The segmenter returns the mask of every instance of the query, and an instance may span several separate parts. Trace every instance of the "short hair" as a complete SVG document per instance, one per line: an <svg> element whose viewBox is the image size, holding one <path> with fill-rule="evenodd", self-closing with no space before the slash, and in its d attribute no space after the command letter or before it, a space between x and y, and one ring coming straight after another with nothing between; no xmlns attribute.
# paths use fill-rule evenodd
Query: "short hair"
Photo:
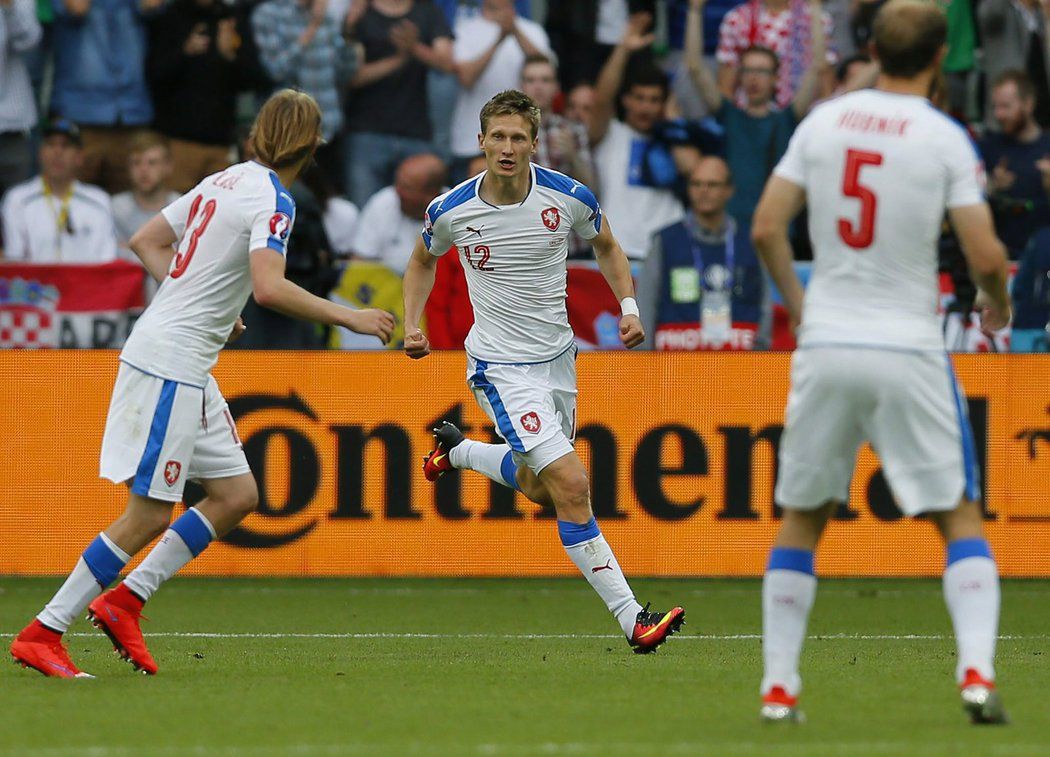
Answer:
<svg viewBox="0 0 1050 757"><path fill-rule="evenodd" d="M282 169L305 162L323 141L321 129L321 111L316 101L309 94L291 89L283 89L270 97L263 105L252 127L249 138L252 149L259 161L274 169Z"/></svg>
<svg viewBox="0 0 1050 757"><path fill-rule="evenodd" d="M155 131L149 130L142 130L135 133L132 137L129 144L129 156L140 154L154 148L161 148L167 157L170 157L171 153L170 143L167 137Z"/></svg>
<svg viewBox="0 0 1050 757"><path fill-rule="evenodd" d="M533 54L526 57L522 65L522 73L529 65L541 64L549 66L557 74L557 66L551 58L542 54Z"/></svg>
<svg viewBox="0 0 1050 757"><path fill-rule="evenodd" d="M541 117L540 110L531 97L518 90L505 90L492 97L480 111L480 123L482 135L486 134L489 122L494 116L517 115L522 117L528 122L532 139L537 138Z"/></svg>
<svg viewBox="0 0 1050 757"><path fill-rule="evenodd" d="M1019 69L1007 69L994 78L992 85L992 89L996 89L1006 84L1013 83L1016 87L1018 94L1021 99L1028 100L1034 99L1036 95L1036 89L1030 77L1023 71Z"/></svg>
<svg viewBox="0 0 1050 757"><path fill-rule="evenodd" d="M635 87L659 87L662 91L663 98L666 98L669 94L669 80L666 73L654 65L645 65L632 72L631 71L623 91L628 92Z"/></svg>
<svg viewBox="0 0 1050 757"><path fill-rule="evenodd" d="M937 4L923 0L891 0L878 11L873 24L874 47L883 73L893 77L912 78L932 66L947 39L947 22L945 13Z"/></svg>
<svg viewBox="0 0 1050 757"><path fill-rule="evenodd" d="M773 64L773 68L774 74L778 72L780 67L780 58L774 50L764 45L752 44L741 52L738 59L742 62L744 57L750 54L759 54L764 55L770 59Z"/></svg>

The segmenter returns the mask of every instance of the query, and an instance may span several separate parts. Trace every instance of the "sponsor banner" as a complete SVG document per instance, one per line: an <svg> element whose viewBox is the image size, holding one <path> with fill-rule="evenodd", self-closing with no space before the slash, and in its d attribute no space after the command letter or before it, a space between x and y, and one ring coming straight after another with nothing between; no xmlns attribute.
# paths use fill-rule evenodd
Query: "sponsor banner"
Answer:
<svg viewBox="0 0 1050 757"><path fill-rule="evenodd" d="M442 353L414 362L394 353L232 352L223 355L215 371L261 489L260 510L190 565L188 573L213 575L573 575L576 570L562 551L552 513L470 471L446 476L435 485L424 480L419 463L432 444L428 430L442 419L453 420L474 438L494 439L494 431L466 388L463 353ZM591 470L595 512L625 571L635 575L698 576L759 576L779 521L771 500L792 356L774 353L582 353L579 358L578 448ZM65 574L92 537L123 511L124 489L97 478L98 450L118 359L113 351L0 352L3 505L0 509L0 574ZM982 474L989 538L1004 576L1050 576L1050 357L1037 355L960 355L954 361L968 399ZM860 455L849 501L831 524L816 558L823 575L938 576L945 557L931 523L901 518L870 449Z"/></svg>
<svg viewBox="0 0 1050 757"><path fill-rule="evenodd" d="M104 264L42 264L0 263L0 348L117 348L122 346L144 304L145 271L142 267L122 260Z"/></svg>

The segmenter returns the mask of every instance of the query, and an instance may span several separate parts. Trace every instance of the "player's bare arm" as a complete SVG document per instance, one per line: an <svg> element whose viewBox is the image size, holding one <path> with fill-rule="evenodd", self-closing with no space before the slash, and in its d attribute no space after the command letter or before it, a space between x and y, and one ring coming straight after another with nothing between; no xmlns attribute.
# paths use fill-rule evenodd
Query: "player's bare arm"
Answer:
<svg viewBox="0 0 1050 757"><path fill-rule="evenodd" d="M421 238L417 240L403 278L403 291L405 306L405 352L410 358L417 359L424 357L430 353L430 344L428 339L419 327L425 305L434 285L438 258L430 254Z"/></svg>
<svg viewBox="0 0 1050 757"><path fill-rule="evenodd" d="M384 344L388 342L396 325L394 317L390 313L375 309L353 310L313 295L285 278L285 259L283 255L267 247L250 252L250 267L254 298L260 306L275 310L289 316L347 328L355 332L379 337Z"/></svg>
<svg viewBox="0 0 1050 757"><path fill-rule="evenodd" d="M784 299L785 306L789 313L792 324L797 327L801 320L803 295L803 287L793 267L793 254L788 235L789 225L805 204L805 194L803 188L781 177L772 176L767 184L754 215L752 225L752 241L770 275Z"/></svg>
<svg viewBox="0 0 1050 757"><path fill-rule="evenodd" d="M607 219L603 219L601 228L598 234L591 242L599 268L617 299L621 303L620 338L625 347L630 349L638 346L645 340L645 334L634 298L634 287L628 259L613 234Z"/></svg>
<svg viewBox="0 0 1050 757"><path fill-rule="evenodd" d="M135 233L129 242L130 247L153 278L160 284L167 276L175 251L174 246L178 239L175 233L163 215L157 214Z"/></svg>
<svg viewBox="0 0 1050 757"><path fill-rule="evenodd" d="M1010 299L1007 286L1008 278L1008 265L1005 248L995 233L991 211L986 203L975 205L950 209L949 216L967 261L971 275L979 290L975 305L981 315L982 330L989 334L1006 327L1012 318Z"/></svg>

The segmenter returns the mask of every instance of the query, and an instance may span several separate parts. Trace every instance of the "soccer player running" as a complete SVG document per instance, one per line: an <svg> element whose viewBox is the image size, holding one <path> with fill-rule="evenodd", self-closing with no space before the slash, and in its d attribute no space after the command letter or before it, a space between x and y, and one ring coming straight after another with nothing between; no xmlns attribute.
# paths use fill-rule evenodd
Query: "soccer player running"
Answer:
<svg viewBox="0 0 1050 757"><path fill-rule="evenodd" d="M262 107L249 137L257 158L210 176L163 210L133 236L130 245L160 286L155 299L137 322L123 350L105 428L100 463L101 476L131 488L125 512L88 545L71 574L45 608L16 638L9 649L16 661L51 677L90 677L75 666L62 642L62 635L85 606L93 622L109 636L117 652L143 673L156 674L157 666L138 627L142 607L160 585L255 509L259 495L226 404L210 372L224 343L244 330L238 316L251 293L259 304L290 315L389 339L395 324L392 315L378 310L354 311L314 296L284 278L287 240L294 223L295 207L287 188L312 159L321 139L321 112L316 102L306 94L286 89L273 95ZM168 524L188 478L200 481L207 497ZM163 537L123 583L102 595L131 557L167 529Z"/></svg>
<svg viewBox="0 0 1050 757"><path fill-rule="evenodd" d="M927 98L946 52L946 19L938 4L913 0L890 0L875 19L873 48L882 70L875 88L838 97L818 107L799 127L764 192L753 222L754 241L799 328L775 496L785 514L769 558L762 588L764 669L761 715L766 720L798 720L799 658L815 593L814 552L828 519L846 498L857 450L865 439L875 448L899 507L907 516L928 515L948 546L942 587L958 644L957 678L964 707L975 723L1005 722L993 667L1000 599L997 569L983 533L974 443L965 403L944 347L938 316L937 242L946 208L978 288L983 329L1004 328L1010 320L1006 259L982 193L983 168L965 131L933 107ZM814 272L805 294L793 269L787 227L805 203L809 208L809 231L814 244Z"/></svg>
<svg viewBox="0 0 1050 757"><path fill-rule="evenodd" d="M479 142L488 170L433 200L426 213L424 227L404 276L406 354L423 359L431 349L418 324L433 286L438 258L454 244L462 256L475 323L466 339L468 384L505 443L487 444L468 439L448 421L435 430L437 445L424 462L425 477L433 481L453 467L472 469L556 511L558 532L567 553L613 614L636 653L652 652L683 624L684 610L678 606L665 613L641 608L592 516L587 469L574 451L576 400L575 344L565 305L567 246L571 230L592 243L599 266L621 306L620 339L628 349L644 341L628 262L589 188L563 174L529 163L536 149L541 113L529 96L513 89L496 95L481 109Z"/></svg>

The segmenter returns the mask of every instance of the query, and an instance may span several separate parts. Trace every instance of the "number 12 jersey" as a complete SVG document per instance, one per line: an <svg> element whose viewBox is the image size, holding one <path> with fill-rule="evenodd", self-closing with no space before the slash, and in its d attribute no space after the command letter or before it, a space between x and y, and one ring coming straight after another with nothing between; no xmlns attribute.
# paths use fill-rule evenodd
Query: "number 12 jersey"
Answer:
<svg viewBox="0 0 1050 757"><path fill-rule="evenodd" d="M845 345L944 351L938 310L939 290L937 245L946 209L983 204L984 168L966 131L921 97L865 90L836 98L817 107L798 127L774 174L805 189L814 262L804 301L800 346Z"/></svg>
<svg viewBox="0 0 1050 757"><path fill-rule="evenodd" d="M160 211L178 237L176 256L152 303L138 320L121 353L121 360L144 372L167 379L202 387L252 290L249 253L266 247L284 256L295 216L295 202L271 169L253 161L238 164L204 179L197 187Z"/></svg>

